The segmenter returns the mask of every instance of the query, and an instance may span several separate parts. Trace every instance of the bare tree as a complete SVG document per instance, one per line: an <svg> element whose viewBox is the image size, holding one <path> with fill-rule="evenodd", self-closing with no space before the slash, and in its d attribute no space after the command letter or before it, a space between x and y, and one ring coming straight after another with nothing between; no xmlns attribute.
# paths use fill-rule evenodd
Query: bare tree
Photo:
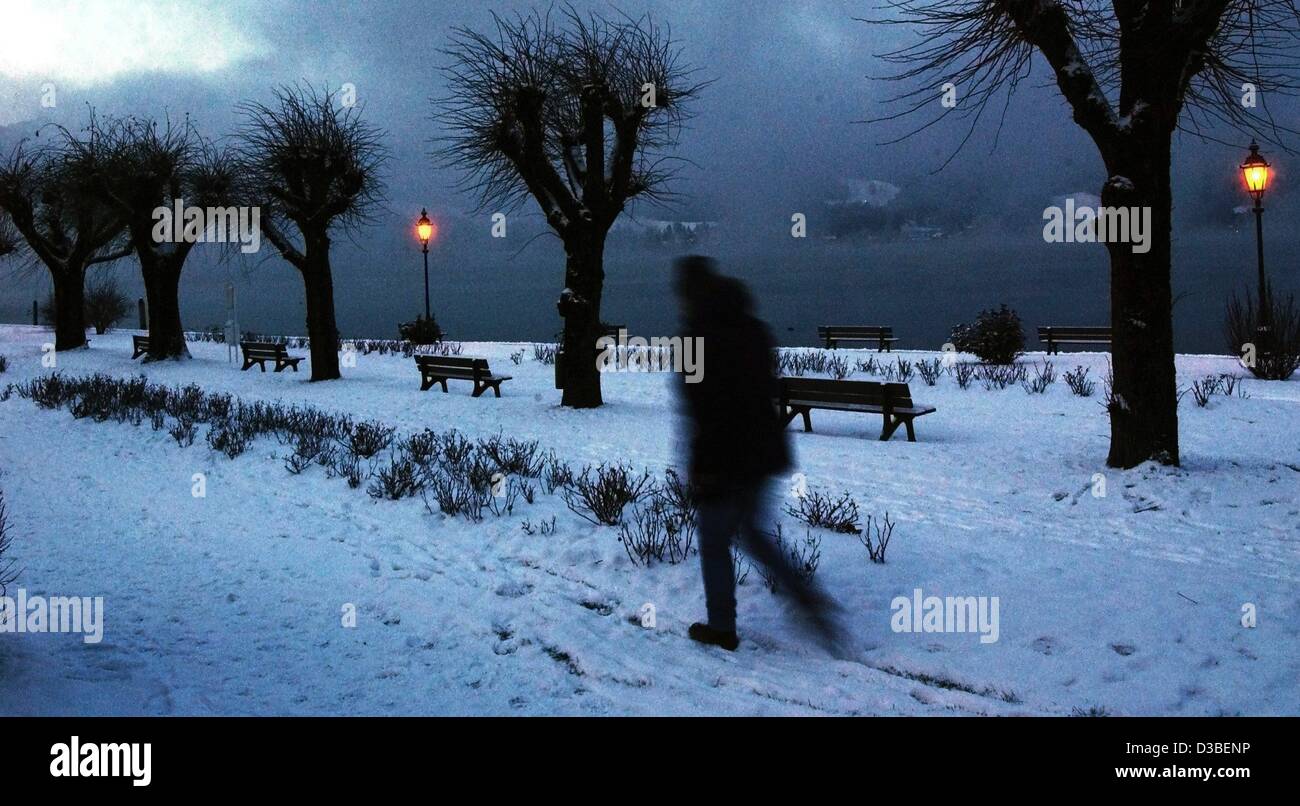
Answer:
<svg viewBox="0 0 1300 806"><path fill-rule="evenodd" d="M585 17L568 7L559 23L538 12L508 19L494 15L495 32L484 34L461 28L453 31L451 47L447 48L449 96L434 101L434 120L450 133L437 139L442 163L466 171L462 185L480 196L481 209L512 209L532 196L562 242L566 253L565 285L556 306L564 321L563 346L565 360L559 370L563 406L594 407L603 403L594 346L599 334L605 240L610 227L633 199L664 200L672 170L664 151L676 144L690 104L704 84L692 82L693 71L679 63L679 51L670 35L647 17L610 20L596 14Z"/></svg>
<svg viewBox="0 0 1300 806"><path fill-rule="evenodd" d="M1036 52L1045 60L1073 118L1095 144L1108 173L1101 192L1103 206L1151 208L1151 250L1136 254L1128 244L1110 242L1114 401L1110 407L1111 439L1108 465L1129 468L1149 459L1168 464L1179 464L1177 401L1172 330L1171 259L1172 203L1170 165L1173 132L1182 129L1204 137L1206 127L1219 123L1281 145L1295 132L1274 121L1267 111L1268 97L1294 94L1300 83L1300 62L1294 54L1300 19L1294 0L1037 0L885 0L893 15L870 22L910 26L920 31L917 43L881 56L901 69L888 78L918 85L892 99L902 107L890 120L938 108L938 85L951 82L964 101L936 113L912 134L951 114L971 120L967 140L992 102L1009 98L1030 74ZM1262 106L1256 111L1242 102L1251 84Z"/></svg>
<svg viewBox="0 0 1300 806"><path fill-rule="evenodd" d="M101 156L92 128L86 140L64 129L58 129L53 144L30 150L25 142L18 144L0 167L0 206L32 255L49 270L54 285L56 350L67 350L85 346L84 278L87 267L120 259L131 253L122 218L99 199L91 187Z"/></svg>
<svg viewBox="0 0 1300 806"><path fill-rule="evenodd" d="M94 327L96 333L102 335L130 312L132 302L120 289L114 277L110 274L102 274L87 283L84 297L87 322Z"/></svg>
<svg viewBox="0 0 1300 806"><path fill-rule="evenodd" d="M7 213L0 209L0 258L16 253L22 244L21 236L17 231Z"/></svg>
<svg viewBox="0 0 1300 806"><path fill-rule="evenodd" d="M160 240L154 236L159 221L154 212L160 208L172 209L178 201L187 208L223 205L231 201L234 185L235 164L233 158L201 139L187 120L184 124L158 123L148 119L130 117L110 120L97 128L97 140L101 155L96 191L126 221L131 242L140 264L149 310L149 351L146 361L188 357L179 308L179 280L185 262L196 242L192 240Z"/></svg>
<svg viewBox="0 0 1300 806"><path fill-rule="evenodd" d="M240 134L243 164L251 200L261 207L261 231L284 259L300 272L304 282L313 381L339 378L338 342L329 251L332 228L350 229L368 221L381 196L380 169L386 158L382 132L361 121L359 107L343 105L336 91L318 92L309 87L288 86L275 89L272 106L250 102L240 106L248 119ZM291 236L289 224L299 231L296 239Z"/></svg>

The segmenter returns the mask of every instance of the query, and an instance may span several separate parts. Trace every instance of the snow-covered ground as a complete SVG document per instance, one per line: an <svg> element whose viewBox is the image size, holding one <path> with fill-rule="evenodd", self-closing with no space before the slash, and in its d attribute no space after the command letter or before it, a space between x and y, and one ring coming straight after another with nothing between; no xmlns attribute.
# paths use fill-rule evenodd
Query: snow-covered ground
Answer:
<svg viewBox="0 0 1300 806"><path fill-rule="evenodd" d="M912 380L914 396L939 410L917 422L918 443L876 441L879 418L814 412L814 434L792 433L799 468L810 488L853 495L866 515L888 513L898 523L885 565L872 564L852 536L823 533L819 579L841 604L851 645L848 658L832 658L807 638L789 609L752 574L738 592L742 646L735 654L693 645L684 630L704 613L697 562L643 569L630 564L614 528L590 526L553 495L477 525L429 512L420 500L377 501L314 468L296 477L283 468L284 447L268 439L233 461L208 449L202 438L182 449L163 430L80 420L15 397L0 404L0 487L6 492L21 586L31 595L104 596L105 634L98 645L74 635L0 634L0 714L53 714L1065 714L1099 708L1110 714L1300 714L1300 382L1244 382L1249 398L1218 397L1201 409L1187 395L1180 409L1183 467L1105 468L1109 425L1098 398L1075 398L1059 380L1045 395L958 387L945 376L934 389ZM305 404L387 422L405 432L429 427L536 439L574 464L621 461L659 471L681 460L672 378L663 374L606 374L604 408L584 412L560 408L551 368L535 363L528 345L467 343L464 349L512 376L500 398L470 398L468 384L422 393L410 359L363 355L338 383L308 384L308 374L240 372L222 345L194 344L191 361L144 365L130 360L130 331L94 337L91 349L58 355L62 373L146 374L152 381ZM922 595L999 597L998 641L984 644L975 633L894 633L891 600ZM39 376L46 331L9 325L0 330L0 352L10 359L2 384ZM1238 369L1229 357L1179 356L1180 382ZM1053 356L1058 372L1082 363L1100 381L1105 354ZM528 536L520 526L555 516L557 533ZM206 473L206 498L192 496L193 474ZM640 626L643 605L655 606L656 627ZM789 534L805 534L789 516L774 514ZM1259 614L1256 628L1240 623L1247 603ZM348 604L358 612L356 627L342 626Z"/></svg>

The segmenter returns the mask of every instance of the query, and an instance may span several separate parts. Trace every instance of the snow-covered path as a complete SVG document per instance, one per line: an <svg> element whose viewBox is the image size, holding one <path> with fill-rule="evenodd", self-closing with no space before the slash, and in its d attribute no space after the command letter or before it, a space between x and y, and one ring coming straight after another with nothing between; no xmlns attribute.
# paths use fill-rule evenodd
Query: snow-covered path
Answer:
<svg viewBox="0 0 1300 806"><path fill-rule="evenodd" d="M264 440L234 461L197 444L182 449L162 430L74 419L15 397L0 404L0 483L9 505L22 586L31 594L105 596L106 633L98 646L67 635L0 635L0 713L394 714L399 713L1063 713L1100 707L1113 714L1300 713L1300 439L1300 383L1247 383L1250 399L1218 397L1206 409L1183 403L1184 468L1105 469L1106 420L1096 399L1073 398L1060 382L1039 397L1019 389L962 391L944 377L934 389L912 380L914 395L940 411L918 422L919 443L876 443L870 418L814 413L815 434L793 434L801 471L813 488L853 494L866 514L888 512L899 523L886 565L872 565L852 537L824 534L819 578L842 604L856 651L852 660L832 660L805 638L784 606L753 576L739 591L742 650L734 655L695 646L684 638L686 626L704 612L696 564L634 568L612 529L591 527L552 496L476 525L428 513L420 500L376 501L315 469L294 477L282 468L283 446ZM507 359L518 345L465 345L514 377L498 399L471 399L466 388L421 394L409 360L363 355L343 382L309 385L304 374L239 373L218 345L194 345L195 360L165 366L132 364L126 332L95 338L92 349L58 356L62 372L144 373L159 383L198 382L205 390L298 402L383 420L406 432L428 427L535 438L571 462L624 461L658 470L675 462L673 399L667 375L606 375L607 407L582 413L559 409L549 367ZM998 596L1001 618L998 642L985 644L974 634L892 633L890 601L919 587L927 595ZM5 327L0 344L11 365L4 383L40 375L40 330ZM1181 357L1185 380L1232 369L1227 358ZM528 536L519 524L554 517L557 534ZM1103 355L1056 359L1058 369L1081 363L1104 375ZM657 628L643 629L638 614L647 602L656 608ZM1245 602L1259 610L1256 629L1239 623ZM206 474L207 497L191 496L194 473ZM347 605L357 606L357 627L342 626ZM1091 494L1098 472L1105 474L1106 496Z"/></svg>

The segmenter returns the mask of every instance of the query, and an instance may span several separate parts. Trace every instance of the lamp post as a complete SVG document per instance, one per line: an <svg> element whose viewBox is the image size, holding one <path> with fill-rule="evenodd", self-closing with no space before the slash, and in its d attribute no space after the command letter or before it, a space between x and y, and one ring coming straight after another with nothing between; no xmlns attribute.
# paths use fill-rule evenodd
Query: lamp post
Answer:
<svg viewBox="0 0 1300 806"><path fill-rule="evenodd" d="M421 215L416 224L417 235L422 245L424 268L425 320L431 319L429 295L428 262L429 242L434 232L434 224L428 217L426 209L422 208Z"/></svg>
<svg viewBox="0 0 1300 806"><path fill-rule="evenodd" d="M1255 200L1253 209L1256 219L1258 286L1258 301L1259 307L1257 332L1261 341L1257 348L1262 352L1266 349L1263 340L1267 338L1270 327L1269 319L1268 290L1265 272L1262 233L1262 198L1270 179L1270 164L1260 155L1258 143L1252 139L1249 156L1240 166L1248 191Z"/></svg>

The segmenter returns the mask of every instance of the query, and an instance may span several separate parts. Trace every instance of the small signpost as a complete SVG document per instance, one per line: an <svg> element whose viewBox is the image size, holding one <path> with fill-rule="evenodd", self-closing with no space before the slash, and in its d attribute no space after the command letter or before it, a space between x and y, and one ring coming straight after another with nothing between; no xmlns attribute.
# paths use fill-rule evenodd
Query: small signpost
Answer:
<svg viewBox="0 0 1300 806"><path fill-rule="evenodd" d="M227 317L223 327L224 340L227 346L228 356L228 362L233 362L238 346L240 335L237 312L235 286L231 283L227 283L225 289Z"/></svg>

